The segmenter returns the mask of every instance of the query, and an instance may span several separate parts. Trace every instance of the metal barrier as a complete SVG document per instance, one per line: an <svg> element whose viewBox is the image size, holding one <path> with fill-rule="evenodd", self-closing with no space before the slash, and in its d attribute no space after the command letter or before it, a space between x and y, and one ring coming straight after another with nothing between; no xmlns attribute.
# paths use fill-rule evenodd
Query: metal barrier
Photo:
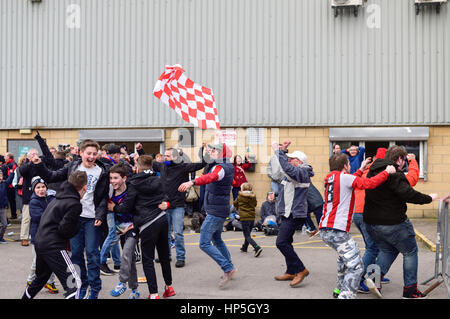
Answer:
<svg viewBox="0 0 450 319"><path fill-rule="evenodd" d="M435 261L435 271L434 276L427 280L422 283L424 285L432 280L437 279L439 280L433 284L426 290L423 292L429 293L443 282L444 282L447 289L449 296L450 294L450 258L449 247L450 243L449 224L449 205L446 201L441 201L439 208L437 226L436 252Z"/></svg>

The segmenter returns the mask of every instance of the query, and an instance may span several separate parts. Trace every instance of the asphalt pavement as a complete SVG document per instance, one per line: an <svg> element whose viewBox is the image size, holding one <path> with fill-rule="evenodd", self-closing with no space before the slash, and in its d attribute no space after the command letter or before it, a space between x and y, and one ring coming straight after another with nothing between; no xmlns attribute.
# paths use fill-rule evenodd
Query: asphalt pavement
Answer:
<svg viewBox="0 0 450 319"><path fill-rule="evenodd" d="M243 241L242 232L236 231L223 232L223 237L230 251L237 273L225 288L219 288L219 282L222 272L218 265L198 248L199 234L192 231L189 226L189 219L186 218L185 242L186 250L186 266L182 268L175 268L175 260L172 261L173 286L177 294L171 299L325 299L331 299L335 287L337 270L336 261L337 253L323 243L319 235L311 239L306 235L298 231L294 237L295 249L307 268L310 274L298 288L290 288L288 282L276 282L273 277L285 272L284 258L275 246L275 236L266 236L261 232L252 232L254 239L263 249L262 255L255 258L251 249L246 254L239 251ZM22 297L32 259L32 246L22 247L18 237L20 230L20 224L14 224L7 228L5 238L9 243L0 245L0 299L16 299ZM419 254L419 270L418 274L419 284L434 276L435 252L422 238L434 243L436 235L436 219L416 219L412 220L417 232L421 234L418 238ZM383 299L401 299L403 286L402 257L398 256L387 276L392 282L382 286ZM118 274L111 276L101 276L102 282L101 299L115 299L109 293L118 282ZM449 299L446 287L442 284L428 295L428 299ZM364 254L364 242L356 227L352 226L351 234ZM35 299L62 299L62 294L53 295L42 289ZM162 295L164 286L160 264L155 264L160 295ZM141 298L148 297L148 289L145 283L140 283ZM357 299L377 299L373 294L358 294ZM138 264L138 276L144 277L142 265ZM127 299L130 291L126 291L119 299ZM419 285L419 289L425 290L433 281L426 285ZM57 281L57 287L61 289L61 285ZM171 249L174 256L176 249Z"/></svg>

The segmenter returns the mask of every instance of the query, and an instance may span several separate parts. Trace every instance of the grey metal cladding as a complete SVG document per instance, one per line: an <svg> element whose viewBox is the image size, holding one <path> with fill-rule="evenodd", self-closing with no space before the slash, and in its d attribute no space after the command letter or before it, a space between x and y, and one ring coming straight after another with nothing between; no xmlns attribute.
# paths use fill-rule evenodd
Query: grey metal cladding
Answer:
<svg viewBox="0 0 450 319"><path fill-rule="evenodd" d="M443 5L439 15L430 10L416 16L413 0L369 0L356 17L349 13L335 18L329 0L45 0L39 3L23 0L0 0L0 129L33 128L112 128L175 127L188 125L152 95L152 90L165 65L178 63L182 65L191 79L214 90L222 127L253 126L337 126L444 125L450 123L450 98L447 92L450 87L450 4ZM80 7L80 28L68 28L67 23L71 3ZM381 28L373 27L374 18Z"/></svg>

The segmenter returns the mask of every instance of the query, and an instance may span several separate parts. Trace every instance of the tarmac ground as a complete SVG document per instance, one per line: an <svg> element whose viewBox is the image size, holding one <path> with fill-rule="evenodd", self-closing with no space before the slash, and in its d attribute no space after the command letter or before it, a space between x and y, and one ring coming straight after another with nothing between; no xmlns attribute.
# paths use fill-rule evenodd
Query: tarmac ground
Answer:
<svg viewBox="0 0 450 319"><path fill-rule="evenodd" d="M173 286L177 294L172 299L291 299L332 299L332 292L335 287L337 271L336 260L336 252L324 244L319 235L311 239L306 235L298 231L294 237L294 247L310 273L298 288L290 288L288 282L280 282L273 279L275 275L283 274L285 270L284 258L275 246L275 236L266 236L261 232L252 232L254 239L264 250L257 259L250 248L248 253L243 253L239 250L244 240L241 231L225 231L222 236L227 245L237 272L228 285L221 289L218 285L222 272L218 265L198 247L199 235L190 229L190 220L186 217L185 222L186 228L184 234L186 250L186 266L182 268L175 268L175 249L172 249L173 260L172 265ZM0 246L0 299L18 299L23 295L32 259L32 246L22 247L19 240L20 224L14 223L6 230L5 239L9 242ZM436 254L433 250L432 244L436 241L436 233L437 223L436 219L411 219L418 235L419 259L418 277L419 289L423 291L432 284L434 280L425 285L420 284L434 276ZM384 299L401 299L403 284L402 258L400 254L393 264L387 276L392 282L383 286L381 291ZM118 284L118 275L108 276L101 275L102 287L99 299L115 299L108 293ZM428 295L428 299L449 299L449 293L445 285L442 284ZM352 226L350 233L364 254L364 242L356 227ZM35 299L63 299L62 293L53 295L43 289ZM162 297L164 283L160 266L156 264L156 268L159 291ZM145 283L140 283L139 289L142 298L148 297L148 289ZM359 294L357 299L378 299L373 294ZM138 264L138 277L144 277L142 265ZM124 294L116 299L126 299L129 295L128 289ZM57 287L61 289L61 284L57 281Z"/></svg>

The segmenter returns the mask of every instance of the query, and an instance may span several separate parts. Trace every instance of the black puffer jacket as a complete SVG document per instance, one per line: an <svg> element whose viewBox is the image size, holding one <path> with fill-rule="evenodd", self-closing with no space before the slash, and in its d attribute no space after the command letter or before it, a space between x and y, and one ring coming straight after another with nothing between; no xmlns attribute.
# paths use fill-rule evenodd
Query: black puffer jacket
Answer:
<svg viewBox="0 0 450 319"><path fill-rule="evenodd" d="M163 163L155 162L153 163L153 167L155 171L161 173L161 178L162 184L164 191L167 195L171 205L171 208L180 207L184 207L186 194L185 192L179 192L178 187L183 183L189 181L189 173L194 172L201 169L205 167L207 163L204 161L199 163L184 163L186 162L177 163L173 162L168 166Z"/></svg>
<svg viewBox="0 0 450 319"><path fill-rule="evenodd" d="M77 234L79 230L79 217L82 211L82 205L80 202L80 195L73 186L73 185L66 181L61 184L60 191L56 194L56 198L48 205L41 218L37 232L34 239L36 252L46 252L58 250L65 250L67 246L68 240Z"/></svg>
<svg viewBox="0 0 450 319"><path fill-rule="evenodd" d="M22 198L22 203L25 205L29 205L30 200L33 193L31 189L31 182L32 178L39 175L38 169L37 169L33 163L28 160L27 159L25 163L24 161L20 167L19 166L19 171L23 179L22 189L23 193Z"/></svg>
<svg viewBox="0 0 450 319"><path fill-rule="evenodd" d="M407 209L407 203L420 204L427 204L432 202L432 198L413 189L410 185L403 172L399 171L397 166L394 162L383 159L377 159L371 166L367 178L375 176L385 170L387 165L394 165L397 169L397 173L389 175L386 182L374 189L366 189L365 203L363 217L365 223L377 225L395 225L401 223L407 219L406 213Z"/></svg>
<svg viewBox="0 0 450 319"><path fill-rule="evenodd" d="M134 217L134 223L138 228L146 223L151 221L157 217L162 211L157 206L164 201L167 201L167 197L164 193L160 178L152 171L148 171L146 172L141 172L131 177L127 182L127 196L121 204L114 207L114 212L123 214L131 212Z"/></svg>

